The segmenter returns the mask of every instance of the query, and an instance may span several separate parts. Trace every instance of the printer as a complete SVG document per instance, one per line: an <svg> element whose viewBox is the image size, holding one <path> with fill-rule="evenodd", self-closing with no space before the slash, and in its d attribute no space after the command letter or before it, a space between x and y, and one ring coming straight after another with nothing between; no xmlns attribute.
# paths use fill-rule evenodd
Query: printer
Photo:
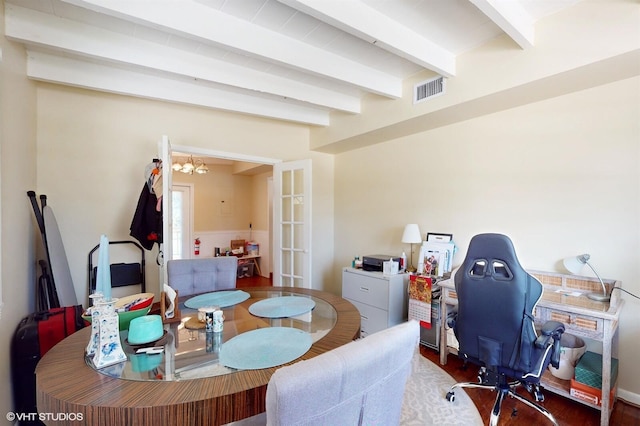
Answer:
<svg viewBox="0 0 640 426"><path fill-rule="evenodd" d="M391 259L395 262L400 262L400 257L396 257L389 255L381 255L367 255L363 256L362 267L363 271L372 271L383 272L383 262L387 262Z"/></svg>

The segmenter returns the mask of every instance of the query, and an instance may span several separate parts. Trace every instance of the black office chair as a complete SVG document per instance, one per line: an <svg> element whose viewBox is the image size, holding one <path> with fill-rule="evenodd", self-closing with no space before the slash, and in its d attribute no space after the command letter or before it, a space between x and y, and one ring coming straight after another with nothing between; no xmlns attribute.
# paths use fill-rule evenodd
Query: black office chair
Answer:
<svg viewBox="0 0 640 426"><path fill-rule="evenodd" d="M542 402L544 397L540 389L540 378L549 364L558 368L560 356L560 338L564 330L564 325L556 321L550 321L544 324L538 337L534 325L533 310L543 292L542 284L523 269L518 260L511 240L506 236L498 234L482 234L472 237L466 257L454 278L458 302L457 312L449 320L459 343L459 356L465 361L481 366L477 382L456 383L446 395L449 402L455 399L454 388L481 388L495 390L497 394L490 420L490 425L497 425L503 399L508 395L539 411L557 426L556 421L552 414L535 402ZM518 394L514 389L521 384L536 398L534 402Z"/></svg>

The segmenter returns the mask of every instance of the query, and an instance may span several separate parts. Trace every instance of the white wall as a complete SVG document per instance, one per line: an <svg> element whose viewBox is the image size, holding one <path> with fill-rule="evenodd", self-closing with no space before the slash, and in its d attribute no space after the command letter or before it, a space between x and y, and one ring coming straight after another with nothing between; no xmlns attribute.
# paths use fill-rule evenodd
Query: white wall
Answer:
<svg viewBox="0 0 640 426"><path fill-rule="evenodd" d="M400 254L410 248L400 242L405 223L418 223L422 232L452 232L460 250L454 260L458 264L462 261L470 238L477 233L497 232L509 235L514 242L521 264L530 269L561 271L559 261L568 256L590 252L593 264L603 277L621 280L625 289L640 295L640 130L640 76L425 132L338 155L335 161L336 238L334 278L338 280L340 267L349 264L353 256L380 253ZM640 366L636 361L640 346L640 301L623 294L626 304L620 323L620 389L640 395Z"/></svg>
<svg viewBox="0 0 640 426"><path fill-rule="evenodd" d="M4 303L1 309L0 320L2 324L0 328L0 388L5 389L0 397L0 424L9 424L4 415L14 410L11 394L10 349L12 336L20 320L34 309L36 235L40 233L35 225L34 216L26 192L36 189L35 149L36 145L36 101L35 84L26 79L26 57L23 47L10 43L3 35L0 39L1 58L0 63L0 192L1 196L0 211L0 298ZM0 34L4 35L4 1L0 0Z"/></svg>
<svg viewBox="0 0 640 426"><path fill-rule="evenodd" d="M73 281L79 300L86 301L87 277L87 255L103 232L111 239L129 239L129 229L138 198L143 185L145 166L158 154L157 143L162 134L167 134L174 145L286 160L312 158L314 165L314 225L315 232L331 236L314 242L313 251L321 268L314 272L314 286L322 288L321 277L331 273L333 241L332 156L308 151L308 127L198 108L61 87L47 84L38 84L38 97L38 191L48 195L50 204L55 212L69 262ZM151 292L158 281L158 272L155 262L156 248L147 255L147 285Z"/></svg>

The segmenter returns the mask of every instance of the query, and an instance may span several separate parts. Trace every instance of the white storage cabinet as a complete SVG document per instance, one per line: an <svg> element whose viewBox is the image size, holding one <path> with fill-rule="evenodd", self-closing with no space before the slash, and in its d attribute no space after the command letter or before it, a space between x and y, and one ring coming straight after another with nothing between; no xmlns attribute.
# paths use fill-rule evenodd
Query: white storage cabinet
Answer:
<svg viewBox="0 0 640 426"><path fill-rule="evenodd" d="M361 338L400 323L407 320L408 297L407 290L409 274L384 275L380 272L372 272L347 267L342 270L342 297L354 304L361 314Z"/></svg>

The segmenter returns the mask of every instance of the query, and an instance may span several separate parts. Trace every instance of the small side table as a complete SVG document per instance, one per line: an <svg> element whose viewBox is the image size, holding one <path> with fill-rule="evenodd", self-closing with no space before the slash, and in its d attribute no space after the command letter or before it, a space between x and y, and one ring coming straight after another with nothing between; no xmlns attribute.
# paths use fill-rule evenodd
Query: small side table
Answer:
<svg viewBox="0 0 640 426"><path fill-rule="evenodd" d="M255 270L257 271L258 275L262 276L258 260L259 260L261 256L259 255L247 255L238 258L239 262L241 260L247 260L254 265Z"/></svg>

